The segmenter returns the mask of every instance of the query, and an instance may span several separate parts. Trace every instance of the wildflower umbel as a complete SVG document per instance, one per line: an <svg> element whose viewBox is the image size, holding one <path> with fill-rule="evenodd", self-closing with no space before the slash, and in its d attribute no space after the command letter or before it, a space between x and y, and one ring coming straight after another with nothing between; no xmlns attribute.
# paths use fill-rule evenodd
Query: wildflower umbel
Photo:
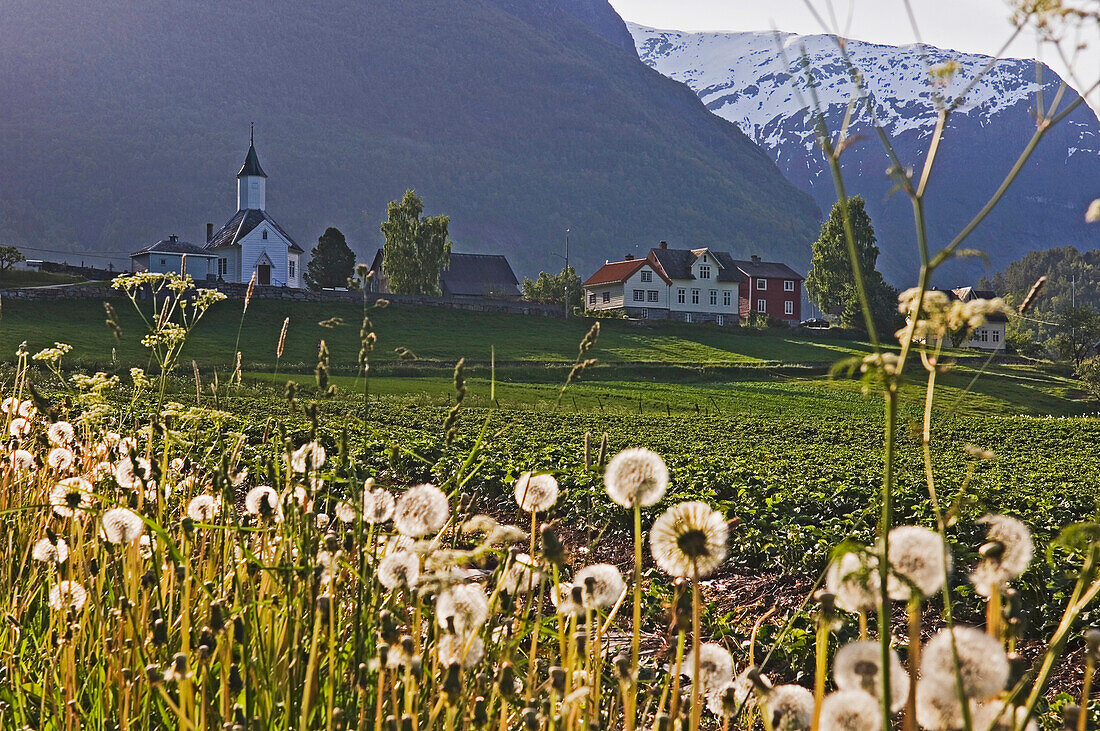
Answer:
<svg viewBox="0 0 1100 731"><path fill-rule="evenodd" d="M659 455L645 448L632 448L623 451L614 456L607 466L604 476L605 488L609 496L616 504L627 508L652 506L663 498L669 482L669 475L667 467Z"/></svg>
<svg viewBox="0 0 1100 731"><path fill-rule="evenodd" d="M701 578L709 575L721 565L727 554L728 526L723 516L702 502L684 502L670 508L655 521L650 531L650 545L653 559L660 568L671 576Z"/></svg>

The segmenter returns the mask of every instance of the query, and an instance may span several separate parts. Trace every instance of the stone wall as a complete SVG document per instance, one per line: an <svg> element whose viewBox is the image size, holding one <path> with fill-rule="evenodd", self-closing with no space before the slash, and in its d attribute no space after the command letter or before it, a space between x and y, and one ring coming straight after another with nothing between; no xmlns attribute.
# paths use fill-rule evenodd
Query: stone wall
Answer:
<svg viewBox="0 0 1100 731"><path fill-rule="evenodd" d="M431 306L472 311L533 315L555 318L564 317L563 308L559 306L516 300L461 296L439 297L367 293L366 297L368 304L384 298L394 305L417 306ZM125 296L104 284L77 284L61 286L0 290L0 300L13 299L37 301L70 299L77 300L100 300ZM252 298L304 302L344 302L358 304L363 302L363 293L340 291L317 291L266 286L255 286ZM214 287L233 300L243 300L249 287L245 284L200 282L199 287Z"/></svg>

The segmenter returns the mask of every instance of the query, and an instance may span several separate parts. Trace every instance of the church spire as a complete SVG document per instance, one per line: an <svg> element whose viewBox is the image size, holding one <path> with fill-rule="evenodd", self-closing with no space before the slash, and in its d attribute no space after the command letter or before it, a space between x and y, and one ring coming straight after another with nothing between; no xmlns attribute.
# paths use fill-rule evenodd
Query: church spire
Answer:
<svg viewBox="0 0 1100 731"><path fill-rule="evenodd" d="M267 177L259 163L258 158L254 145L254 124L250 124L250 145L243 165L237 176L239 178L251 176L266 178Z"/></svg>

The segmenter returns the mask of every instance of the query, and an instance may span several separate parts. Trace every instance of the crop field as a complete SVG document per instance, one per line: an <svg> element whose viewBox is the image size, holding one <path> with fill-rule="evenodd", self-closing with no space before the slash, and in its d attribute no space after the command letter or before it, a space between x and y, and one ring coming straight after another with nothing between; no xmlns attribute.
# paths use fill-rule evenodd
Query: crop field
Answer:
<svg viewBox="0 0 1100 731"><path fill-rule="evenodd" d="M1 414L11 453L0 465L0 511L13 519L0 541L16 560L0 576L8 621L0 630L0 727L11 717L30 727L161 727L368 728L577 728L638 714L648 727L688 706L696 729L717 728L722 705L700 684L680 693L686 640L707 637L739 668L763 664L773 683L799 683L821 670L830 642L852 642L867 634L867 616L829 626L808 598L841 546L875 546L883 501L884 407L881 391L829 365L868 352L867 344L841 338L606 321L589 356L600 360L567 384L579 342L593 323L414 308L371 310L377 341L368 382L358 371L359 308L296 304L281 358L275 350L287 306L255 301L241 324L240 303L217 303L191 334L171 374L159 381L140 320L118 300L122 339L110 335L100 303L4 303L0 342L8 354L68 342L72 351L0 364L2 388L29 397ZM1036 661L1083 586L1070 569L1080 556L1070 544L1056 545L1064 526L1091 520L1100 507L1099 423L1074 380L1050 364L1018 363L958 351L936 383L928 454L955 568L950 593L956 622L982 624L990 604L965 578L987 558L982 515L1018 516L1033 534L1037 556L1012 582L1011 606L1022 606L1011 642L1024 659ZM920 435L925 392L918 369L899 385L890 499L894 525L935 526ZM657 523L685 510L704 510L723 546L717 565L678 570L657 547ZM644 448L644 470L668 469L656 500L625 510L608 467L630 448ZM1044 675L1043 713L1062 707L1078 679L1075 660ZM531 474L553 480L552 498L534 508L516 490ZM519 565L540 588L536 598L505 581ZM381 498L393 491L398 512L375 521ZM429 502L414 511L406 499L425 483ZM314 374L321 339L328 344L328 365ZM947 605L931 591L924 607L936 615ZM652 531L640 565L633 560L644 530ZM238 327L243 370L234 373ZM497 662L515 663L514 685ZM1094 610L1081 608L1075 621L1090 623ZM591 604L601 581L612 593Z"/></svg>

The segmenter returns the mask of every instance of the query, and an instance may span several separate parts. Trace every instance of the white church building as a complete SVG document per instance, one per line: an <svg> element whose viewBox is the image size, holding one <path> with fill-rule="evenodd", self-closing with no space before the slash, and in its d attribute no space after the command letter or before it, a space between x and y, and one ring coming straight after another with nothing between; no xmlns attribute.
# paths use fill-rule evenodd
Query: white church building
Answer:
<svg viewBox="0 0 1100 731"><path fill-rule="evenodd" d="M202 249L216 258L210 262L213 278L236 283L249 283L254 273L258 285L300 288L304 282L300 261L303 250L266 211L266 174L260 165L254 144L254 137L250 137L250 145L243 165L237 176L237 213L216 232L211 224L207 224L207 241Z"/></svg>

